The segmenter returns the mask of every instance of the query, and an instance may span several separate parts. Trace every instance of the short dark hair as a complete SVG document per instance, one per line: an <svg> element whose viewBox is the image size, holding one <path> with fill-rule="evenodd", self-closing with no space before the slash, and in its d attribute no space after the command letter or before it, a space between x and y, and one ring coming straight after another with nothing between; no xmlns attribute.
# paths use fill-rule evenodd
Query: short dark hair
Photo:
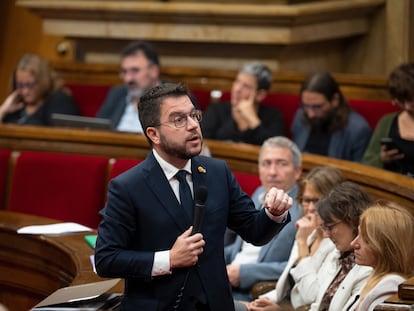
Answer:
<svg viewBox="0 0 414 311"><path fill-rule="evenodd" d="M333 223L335 218L345 223L353 228L354 236L356 236L358 232L359 219L364 210L366 210L372 201L368 194L356 183L346 181L336 186L326 195L319 200L316 205L319 214L322 220L326 223Z"/></svg>
<svg viewBox="0 0 414 311"><path fill-rule="evenodd" d="M172 97L189 96L188 88L183 84L168 83L164 83L148 90L143 94L140 100L138 107L139 117L143 130L146 136L146 129L149 127L154 126L160 123L161 106L164 99L168 97ZM147 140L151 143L147 135Z"/></svg>
<svg viewBox="0 0 414 311"><path fill-rule="evenodd" d="M137 54L138 52L142 52L149 61L149 62L158 66L160 66L160 63L158 54L156 50L152 44L148 42L144 41L135 41L131 42L126 46L124 48L121 52L121 57L122 59Z"/></svg>
<svg viewBox="0 0 414 311"><path fill-rule="evenodd" d="M388 81L388 88L391 98L397 100L401 103L408 101L414 101L414 63L405 63L407 64L402 64L393 70L390 75Z"/></svg>

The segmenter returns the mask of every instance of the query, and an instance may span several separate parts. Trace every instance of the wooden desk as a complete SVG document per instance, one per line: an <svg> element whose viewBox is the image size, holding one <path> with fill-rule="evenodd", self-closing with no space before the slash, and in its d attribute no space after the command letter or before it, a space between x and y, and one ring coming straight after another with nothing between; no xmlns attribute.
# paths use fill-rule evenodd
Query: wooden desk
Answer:
<svg viewBox="0 0 414 311"><path fill-rule="evenodd" d="M18 228L29 225L49 224L58 222L51 219L21 214L5 211L0 211L0 301L8 307L10 311L16 310L28 310L53 292L59 288L71 285L101 281L105 279L97 276L93 271L89 256L94 253L84 240L84 235L92 232L54 236L34 235L21 235L16 232ZM123 292L123 287L119 285L112 289L117 292Z"/></svg>

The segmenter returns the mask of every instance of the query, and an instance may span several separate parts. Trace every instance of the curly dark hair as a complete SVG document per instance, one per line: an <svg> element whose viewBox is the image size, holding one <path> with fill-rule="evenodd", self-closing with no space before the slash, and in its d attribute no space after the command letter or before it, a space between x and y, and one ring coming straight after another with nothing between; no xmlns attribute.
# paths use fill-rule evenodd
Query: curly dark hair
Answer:
<svg viewBox="0 0 414 311"><path fill-rule="evenodd" d="M333 223L336 219L341 221L352 227L354 232L355 237L358 233L358 228L360 216L370 205L372 201L368 194L357 184L349 181L348 181L346 181L334 187L327 195L323 197L317 202L316 207L321 218L326 223Z"/></svg>
<svg viewBox="0 0 414 311"><path fill-rule="evenodd" d="M393 70L390 75L388 81L388 89L391 97L401 103L412 101L414 100L414 63L405 63L407 64L402 64Z"/></svg>

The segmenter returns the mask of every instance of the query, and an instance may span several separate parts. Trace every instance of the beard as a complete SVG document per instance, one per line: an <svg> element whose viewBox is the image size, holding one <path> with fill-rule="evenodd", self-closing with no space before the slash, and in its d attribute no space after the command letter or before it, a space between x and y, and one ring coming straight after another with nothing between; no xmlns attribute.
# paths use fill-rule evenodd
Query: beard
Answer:
<svg viewBox="0 0 414 311"><path fill-rule="evenodd" d="M329 110L325 116L317 118L312 118L312 119L307 117L306 114L304 116L306 120L311 127L311 128L316 129L324 130L324 131L328 130L330 126L335 118L337 112L335 107L334 109Z"/></svg>
<svg viewBox="0 0 414 311"><path fill-rule="evenodd" d="M173 157L179 158L184 160L188 160L194 157L195 156L199 155L202 149L202 144L200 144L199 148L194 148L194 150L189 150L186 146L186 142L182 142L181 144L176 143L166 139L165 136L160 134L160 146L163 151L170 156Z"/></svg>

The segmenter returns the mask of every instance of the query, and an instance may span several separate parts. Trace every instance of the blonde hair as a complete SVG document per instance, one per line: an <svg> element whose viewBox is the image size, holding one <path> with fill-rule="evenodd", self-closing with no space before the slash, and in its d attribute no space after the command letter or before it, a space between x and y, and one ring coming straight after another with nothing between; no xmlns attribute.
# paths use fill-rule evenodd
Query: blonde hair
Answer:
<svg viewBox="0 0 414 311"><path fill-rule="evenodd" d="M394 273L406 278L411 277L414 273L414 249L412 244L414 240L414 216L405 208L393 202L385 201L381 200L374 203L362 214L360 221L360 235L371 249L376 259L376 264L360 296L364 297L368 291L374 287L384 276L390 273Z"/></svg>
<svg viewBox="0 0 414 311"><path fill-rule="evenodd" d="M49 64L47 60L35 54L24 54L20 59L16 67L15 72L19 70L24 71L29 73L33 76L35 80L38 85L39 91L39 95L41 98L45 98L52 94L55 91L63 88L63 80L59 79L54 71Z"/></svg>
<svg viewBox="0 0 414 311"><path fill-rule="evenodd" d="M346 180L341 171L335 167L325 166L319 166L313 168L301 181L297 199L299 201L302 199L303 193L307 184L311 184L315 189L317 191L323 196L329 193L330 190L335 186L345 181Z"/></svg>

